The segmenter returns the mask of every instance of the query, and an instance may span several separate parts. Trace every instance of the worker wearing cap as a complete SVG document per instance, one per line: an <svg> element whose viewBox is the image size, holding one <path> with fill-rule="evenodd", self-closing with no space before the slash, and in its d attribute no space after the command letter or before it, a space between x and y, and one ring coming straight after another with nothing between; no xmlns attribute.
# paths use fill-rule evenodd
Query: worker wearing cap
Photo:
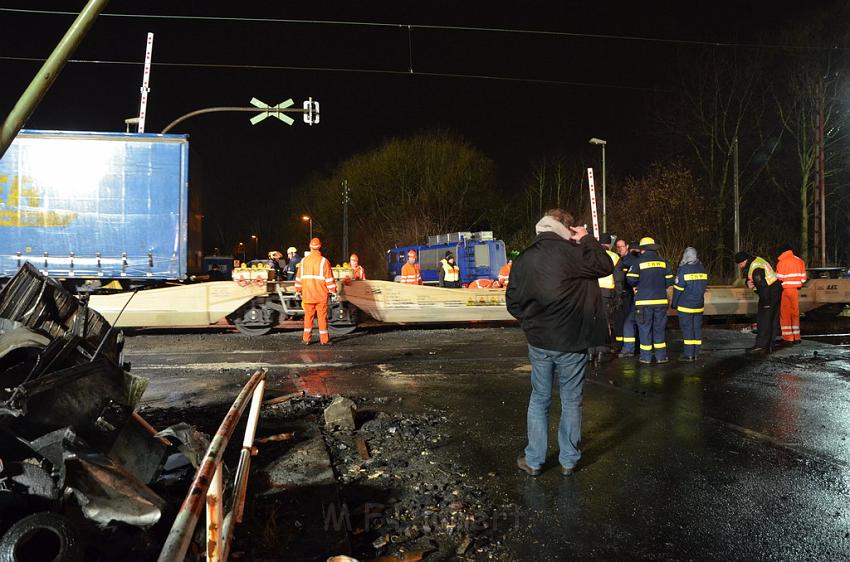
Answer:
<svg viewBox="0 0 850 562"><path fill-rule="evenodd" d="M353 253L349 259L349 265L352 270L352 274L351 278L354 280L366 280L365 270L359 263L359 259L358 255Z"/></svg>
<svg viewBox="0 0 850 562"><path fill-rule="evenodd" d="M296 276L297 269L302 259L295 247L289 247L287 250L287 256L289 260L285 269L286 277L287 280L294 280Z"/></svg>
<svg viewBox="0 0 850 562"><path fill-rule="evenodd" d="M460 288L460 281L459 268L455 261L455 257L451 251L446 251L444 259L440 261L439 280L439 286L449 288Z"/></svg>
<svg viewBox="0 0 850 562"><path fill-rule="evenodd" d="M673 275L667 263L657 255L658 246L651 237L644 237L639 242L640 255L635 261L626 275L627 283L635 289L635 313L640 339L640 363L650 364L654 355L657 364L668 362L665 333L668 303L667 296L667 288L673 284Z"/></svg>
<svg viewBox="0 0 850 562"><path fill-rule="evenodd" d="M776 274L770 264L762 258L746 252L738 252L734 258L740 270L746 271L747 286L755 291L758 296L757 324L758 330L755 346L747 351L759 353L771 353L774 347L774 343L779 331L779 310L783 289Z"/></svg>
<svg viewBox="0 0 850 562"><path fill-rule="evenodd" d="M634 316L634 292L625 282L625 276L638 256L632 254L630 250L630 243L621 238L615 242L615 250L620 258L616 266L620 270L623 277L623 286L620 292L620 305L615 309L613 328L615 338L614 349L623 357L633 355L635 351L637 328Z"/></svg>
<svg viewBox="0 0 850 562"><path fill-rule="evenodd" d="M704 307L704 296L708 283L708 277L705 269L698 258L696 249L688 246L684 251L673 285L672 306L677 312L679 321L679 327L682 332L684 346L681 361L691 362L697 359L702 348L702 326Z"/></svg>
<svg viewBox="0 0 850 562"><path fill-rule="evenodd" d="M399 282L405 284L422 285L422 281L420 273L420 267L418 263L416 263L417 255L416 251L411 249L407 252L408 261L403 265Z"/></svg>
<svg viewBox="0 0 850 562"><path fill-rule="evenodd" d="M776 275L782 284L782 295L779 314L781 332L784 345L801 344L800 329L799 296L799 291L807 280L806 266L802 259L796 256L790 245L785 244L779 248L780 253L776 269Z"/></svg>
<svg viewBox="0 0 850 562"><path fill-rule="evenodd" d="M301 295L304 319L303 343L308 346L311 340L313 320L318 315L319 337L322 345L328 345L330 341L328 326L328 295L336 295L337 289L330 261L321 254L321 241L317 238L313 238L310 242L310 254L302 260L296 274L295 285L296 292Z"/></svg>

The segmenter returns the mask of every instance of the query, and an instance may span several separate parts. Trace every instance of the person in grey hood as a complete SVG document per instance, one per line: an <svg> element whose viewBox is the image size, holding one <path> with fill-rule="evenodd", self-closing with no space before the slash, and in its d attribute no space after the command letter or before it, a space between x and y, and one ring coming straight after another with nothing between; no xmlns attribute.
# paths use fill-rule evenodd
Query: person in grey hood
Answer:
<svg viewBox="0 0 850 562"><path fill-rule="evenodd" d="M678 312L679 326L683 335L684 350L681 360L687 362L692 362L698 359L702 345L701 333L704 308L704 295L708 282L707 273L698 259L696 248L688 247L684 250L673 286L672 307Z"/></svg>
<svg viewBox="0 0 850 562"><path fill-rule="evenodd" d="M528 444L523 455L517 459L518 467L533 477L539 475L546 458L548 445L549 409L554 381L558 381L560 389L561 413L558 435L560 466L564 476L572 473L580 457L581 415L582 390L588 355L587 348L603 344L607 340L608 330L600 296L599 278L613 273L613 262L597 241L587 234L586 226L575 225L572 215L560 209L549 210L535 227L537 237L514 261L506 294L506 302L509 313L519 320L528 342L529 356L532 368L531 381L532 388L527 415Z"/></svg>

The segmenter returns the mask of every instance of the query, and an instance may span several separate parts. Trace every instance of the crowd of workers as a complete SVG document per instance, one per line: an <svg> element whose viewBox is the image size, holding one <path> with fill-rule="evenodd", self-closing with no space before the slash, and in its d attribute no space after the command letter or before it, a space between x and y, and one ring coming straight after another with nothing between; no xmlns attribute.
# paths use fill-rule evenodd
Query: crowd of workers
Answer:
<svg viewBox="0 0 850 562"><path fill-rule="evenodd" d="M685 248L675 275L658 252L659 246L650 236L631 243L603 233L598 240L588 235L586 226L576 224L572 215L561 209L552 209L535 225L536 239L516 259L506 293L507 310L519 321L527 339L532 372L527 418L528 445L516 461L519 469L534 477L540 474L547 457L549 408L555 383L559 385L561 406L558 436L560 470L564 476L574 473L580 458L582 392L586 366L610 349L620 356L631 356L638 351L641 364L669 362L665 335L668 305L676 309L684 342L682 361L696 361L702 348L702 321L708 277L694 247ZM753 352L771 353L780 330L786 346L800 342L798 291L806 281L805 265L789 246L783 247L775 270L766 259L741 251L734 258L740 269L746 273L747 285L758 293L758 333ZM672 302L668 302L668 290L672 285Z"/></svg>

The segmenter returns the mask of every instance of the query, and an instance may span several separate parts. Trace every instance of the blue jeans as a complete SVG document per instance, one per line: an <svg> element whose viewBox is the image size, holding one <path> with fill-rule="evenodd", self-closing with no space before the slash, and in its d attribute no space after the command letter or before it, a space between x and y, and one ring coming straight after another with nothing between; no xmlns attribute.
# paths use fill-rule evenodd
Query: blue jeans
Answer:
<svg viewBox="0 0 850 562"><path fill-rule="evenodd" d="M575 466L580 458L581 454L578 448L581 437L581 407L584 377L588 357L586 352L576 353L551 351L534 347L529 345L529 357L532 367L531 379L532 389L527 413L528 437L528 444L525 450L525 458L528 465L533 468L540 468L545 462L548 445L548 414L552 396L553 384L557 373L560 391L561 411L558 435L559 451L559 461L562 466L570 468Z"/></svg>

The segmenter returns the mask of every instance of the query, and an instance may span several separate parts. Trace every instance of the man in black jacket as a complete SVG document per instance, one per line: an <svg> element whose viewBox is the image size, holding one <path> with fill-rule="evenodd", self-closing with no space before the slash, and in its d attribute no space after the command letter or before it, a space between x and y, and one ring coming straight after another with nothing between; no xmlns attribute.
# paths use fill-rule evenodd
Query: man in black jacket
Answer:
<svg viewBox="0 0 850 562"><path fill-rule="evenodd" d="M558 437L560 451L559 460L563 475L571 474L579 459L582 388L587 360L587 348L603 344L607 340L608 329L597 279L613 273L612 261L598 242L587 234L586 226L575 226L572 215L560 209L549 210L535 227L538 237L514 261L506 294L507 310L519 320L528 342L532 373L531 378L532 388L527 415L528 441L524 456L517 458L518 467L533 476L537 476L545 460L548 443L548 415L554 376L558 375L561 404L561 414Z"/></svg>

